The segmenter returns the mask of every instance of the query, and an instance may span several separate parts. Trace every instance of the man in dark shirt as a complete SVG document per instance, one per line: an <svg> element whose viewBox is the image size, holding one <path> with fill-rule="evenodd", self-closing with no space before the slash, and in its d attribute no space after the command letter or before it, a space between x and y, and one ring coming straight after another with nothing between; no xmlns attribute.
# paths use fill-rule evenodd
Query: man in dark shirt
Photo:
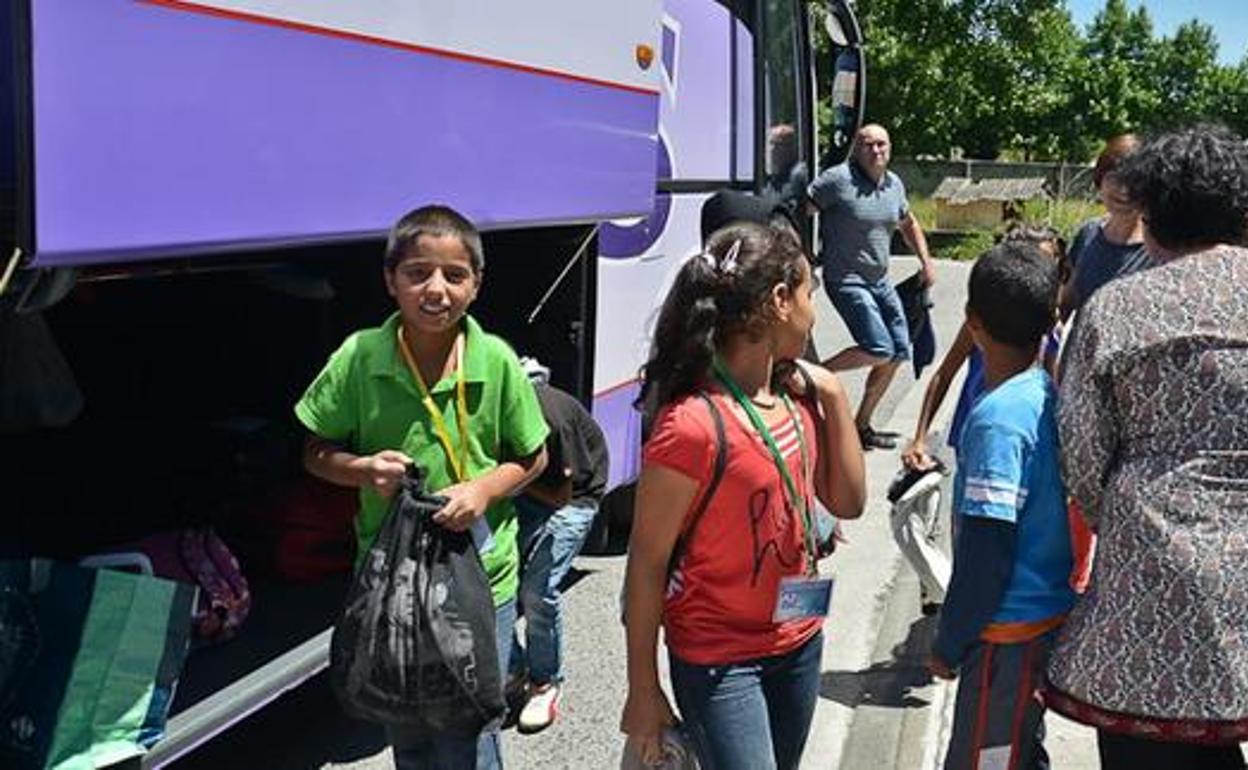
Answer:
<svg viewBox="0 0 1248 770"><path fill-rule="evenodd" d="M562 679L562 613L560 585L589 532L606 487L608 475L608 457L604 436L588 411L574 397L548 384L549 370L532 358L524 358L521 362L534 385L544 418L551 429L546 445L549 461L545 472L514 501L519 515L522 574L519 596L526 625L524 646L513 636L510 692L526 685L526 701L517 719L520 732L538 732L553 723L557 717Z"/></svg>

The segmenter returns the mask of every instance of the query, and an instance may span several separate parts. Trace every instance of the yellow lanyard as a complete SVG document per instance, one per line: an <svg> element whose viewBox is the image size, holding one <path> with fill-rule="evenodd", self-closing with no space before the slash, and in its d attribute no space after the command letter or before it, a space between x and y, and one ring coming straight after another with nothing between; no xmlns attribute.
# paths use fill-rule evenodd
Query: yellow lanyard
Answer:
<svg viewBox="0 0 1248 770"><path fill-rule="evenodd" d="M401 324L398 329L398 345L400 352L421 392L423 403L432 421L434 431L445 451L450 462L457 482L467 481L468 451L468 420L463 360L466 341L462 332L456 340L456 417L460 440L460 452L456 452L445 422L440 411L433 400L431 394L420 373L416 363L406 343L404 330Z"/></svg>

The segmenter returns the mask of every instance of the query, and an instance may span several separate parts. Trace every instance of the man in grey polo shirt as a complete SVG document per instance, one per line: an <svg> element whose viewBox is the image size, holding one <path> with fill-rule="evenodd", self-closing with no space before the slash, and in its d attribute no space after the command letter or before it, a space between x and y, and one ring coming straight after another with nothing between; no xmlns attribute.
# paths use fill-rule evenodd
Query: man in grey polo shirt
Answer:
<svg viewBox="0 0 1248 770"><path fill-rule="evenodd" d="M864 449L896 447L896 437L873 431L870 419L901 363L911 357L911 347L904 310L887 273L892 234L897 229L920 259L925 283L930 286L935 277L924 232L908 206L903 182L888 167L892 149L886 129L871 123L859 129L849 161L825 171L808 187L808 213L821 213L821 259L825 289L856 343L823 363L833 372L870 366L856 422Z"/></svg>

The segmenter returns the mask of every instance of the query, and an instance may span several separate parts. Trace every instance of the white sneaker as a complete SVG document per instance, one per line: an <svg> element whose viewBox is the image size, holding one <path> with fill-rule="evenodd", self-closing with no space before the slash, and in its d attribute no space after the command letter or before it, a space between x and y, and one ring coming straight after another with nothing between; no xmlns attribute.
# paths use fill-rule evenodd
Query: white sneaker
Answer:
<svg viewBox="0 0 1248 770"><path fill-rule="evenodd" d="M561 693L559 685L554 683L531 687L528 694L528 700L521 712L518 721L517 728L519 732L527 734L539 732L553 724L558 715L558 709Z"/></svg>

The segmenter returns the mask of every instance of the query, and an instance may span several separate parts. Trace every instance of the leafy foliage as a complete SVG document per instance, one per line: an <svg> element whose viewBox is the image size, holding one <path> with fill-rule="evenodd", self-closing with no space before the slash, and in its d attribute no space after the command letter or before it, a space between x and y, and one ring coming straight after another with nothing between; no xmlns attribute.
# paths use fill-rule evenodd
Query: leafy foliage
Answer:
<svg viewBox="0 0 1248 770"><path fill-rule="evenodd" d="M1198 120L1216 120L1248 135L1248 57L1236 67L1220 64L1213 28L1195 19L1182 25L1171 36L1158 38L1145 8L1129 9L1126 0L1109 0L1084 31L1075 26L1064 0L857 0L855 7L867 41L868 119L889 126L898 154L1022 159L1088 161L1106 138L1127 131L1148 132ZM827 39L816 38L826 51Z"/></svg>

